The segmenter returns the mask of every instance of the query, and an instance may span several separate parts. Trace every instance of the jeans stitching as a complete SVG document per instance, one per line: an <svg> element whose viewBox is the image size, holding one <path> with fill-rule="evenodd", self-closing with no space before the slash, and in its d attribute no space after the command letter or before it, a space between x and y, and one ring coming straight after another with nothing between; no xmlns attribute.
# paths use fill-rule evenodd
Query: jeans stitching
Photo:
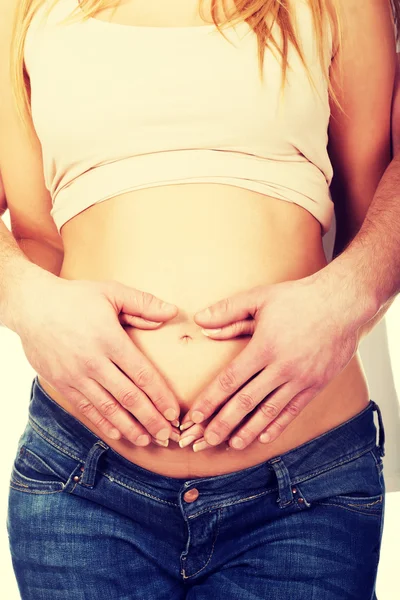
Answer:
<svg viewBox="0 0 400 600"><path fill-rule="evenodd" d="M17 487L11 481L10 486L11 488L17 491L20 491L26 493L40 495L44 495L63 492L64 488L64 486L62 483L63 487L59 490L47 491L38 491L30 489L30 488L26 489Z"/></svg>
<svg viewBox="0 0 400 600"><path fill-rule="evenodd" d="M352 455L343 460L339 462L331 463L329 467L325 467L316 471L302 475L298 477L293 478L292 483L294 485L308 480L316 476L334 469L347 463L357 459L368 452L371 449L369 448L363 448L362 451L355 455Z"/></svg>
<svg viewBox="0 0 400 600"><path fill-rule="evenodd" d="M348 503L348 506L360 507L364 507L368 508L378 504L382 504L383 498L381 494L380 497L378 500L365 504Z"/></svg>
<svg viewBox="0 0 400 600"><path fill-rule="evenodd" d="M25 480L31 482L34 484L40 485L55 484L59 485L64 483L57 480L50 480L42 481L38 479L34 479L26 476L19 472L17 468L13 466L13 470L12 479L15 483L29 487L29 485L22 482ZM22 478L22 481L18 481L18 477Z"/></svg>
<svg viewBox="0 0 400 600"><path fill-rule="evenodd" d="M331 506L335 506L354 513L372 517L376 517L380 518L382 513L382 509L378 512L372 512L374 511L367 512L360 510L355 510L347 505L344 505L332 502L317 501L312 504L316 505Z"/></svg>
<svg viewBox="0 0 400 600"><path fill-rule="evenodd" d="M84 460L69 452L64 448L60 446L51 438L51 439L46 436L43 432L43 431L37 423L30 417L29 416L29 421L32 427L40 437L41 437L54 447L58 449L62 454L67 455L72 458L80 462L84 462Z"/></svg>
<svg viewBox="0 0 400 600"><path fill-rule="evenodd" d="M184 578L187 579L192 578L202 571L207 567L211 560L213 555L216 542L219 534L220 526L220 515L218 511L218 514L217 529L216 533L211 550L211 551L210 555L207 561L201 569L200 569L195 573Z"/></svg>
<svg viewBox="0 0 400 600"><path fill-rule="evenodd" d="M273 492L278 490L277 486L276 488L269 489L256 495L254 495L234 501L226 501L219 504L215 504L207 507L200 511L192 515L189 515L188 519L194 518L202 514L211 510L228 507L234 505L252 500Z"/></svg>
<svg viewBox="0 0 400 600"><path fill-rule="evenodd" d="M106 473L102 471L99 471L99 473L105 476L110 482L114 482L124 487L141 495L158 501L164 504L167 504L171 506L178 507L178 504L173 503L162 499L152 495L148 493L132 487L126 484Z"/></svg>

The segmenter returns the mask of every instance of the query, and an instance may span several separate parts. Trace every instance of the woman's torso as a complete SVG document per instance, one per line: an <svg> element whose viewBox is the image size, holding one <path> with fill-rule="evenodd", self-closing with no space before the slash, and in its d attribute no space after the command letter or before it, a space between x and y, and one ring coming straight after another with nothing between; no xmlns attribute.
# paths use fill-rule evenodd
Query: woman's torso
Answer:
<svg viewBox="0 0 400 600"><path fill-rule="evenodd" d="M304 277L324 267L326 260L322 244L320 223L301 206L238 187L213 183L162 186L125 193L90 207L69 220L61 230L65 255L60 276L69 279L117 280L127 285L153 294L180 307L178 315L155 331L125 328L132 340L160 371L179 400L182 418L198 394L250 341L250 337L219 341L205 337L193 320L193 314L222 298L259 285ZM369 390L357 353L343 371L316 397L275 441L266 445L256 441L243 451L227 450L226 444L197 453L190 447L182 449L172 440L167 449L153 445L143 448L134 446L126 440L107 440L107 444L129 460L147 469L173 477L194 477L221 474L254 465L303 443L341 423L362 410L369 402ZM115 12L112 22L144 26L200 26L203 22L196 12L196 4L179 1L167 4L158 2L128 2ZM39 376L40 383L52 398L101 437L101 433L64 397ZM95 17L110 19L110 9Z"/></svg>

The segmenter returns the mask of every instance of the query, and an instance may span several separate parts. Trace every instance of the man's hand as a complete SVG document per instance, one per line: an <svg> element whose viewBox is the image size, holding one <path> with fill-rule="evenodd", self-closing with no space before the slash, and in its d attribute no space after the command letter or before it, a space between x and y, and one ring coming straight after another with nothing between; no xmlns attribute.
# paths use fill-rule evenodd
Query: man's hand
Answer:
<svg viewBox="0 0 400 600"><path fill-rule="evenodd" d="M175 316L179 309L152 295L113 281L63 280L36 268L20 288L9 296L8 302L14 307L10 327L19 335L26 356L33 369L62 394L106 436L116 439L122 435L134 444L143 447L156 440L165 447L169 438L179 440L179 431L175 429L180 411L178 400L156 368L136 346L121 325L127 324L143 329L154 329Z"/></svg>
<svg viewBox="0 0 400 600"><path fill-rule="evenodd" d="M209 314L201 312L193 316L196 323L207 328L221 328L220 333L208 329L207 335L216 340L225 340L241 335L252 335L247 345L199 395L182 421L181 442L189 436L201 439L192 447L195 451L218 445L234 433L228 442L232 448L243 449L257 438L262 442L270 442L276 439L310 401L336 376L343 370L357 351L358 343L358 330L364 321L359 315L369 315L371 311L359 309L363 299L357 298L357 290L342 284L333 275L325 276L323 270L299 280L260 286L224 299L209 307Z"/></svg>

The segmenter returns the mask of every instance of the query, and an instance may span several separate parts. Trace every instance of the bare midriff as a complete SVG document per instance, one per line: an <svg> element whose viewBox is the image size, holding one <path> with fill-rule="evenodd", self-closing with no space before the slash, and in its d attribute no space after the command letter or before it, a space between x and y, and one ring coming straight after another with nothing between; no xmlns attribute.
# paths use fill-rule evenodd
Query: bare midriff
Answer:
<svg viewBox="0 0 400 600"><path fill-rule="evenodd" d="M225 340L214 340L205 336L192 318L195 313L223 298L261 285L302 278L323 268L327 263L322 243L320 223L307 211L295 204L229 185L203 183L164 186L126 193L88 208L67 222L61 230L65 254L60 276L67 279L116 280L136 289L148 292L179 307L178 315L155 330L126 327L126 331L133 342L162 374L179 401L182 419L199 393L251 340L251 335ZM362 410L369 403L369 392L358 352L341 372L316 396L276 440L267 445L256 440L244 450L230 449L226 443L195 453L191 445L183 449L171 439L166 449L152 443L146 447L135 446L125 438L114 440L107 438L70 402L40 376L40 384L55 401L84 424L118 453L130 461L149 470L172 477L198 477L222 474L253 466L293 448L344 422Z"/></svg>

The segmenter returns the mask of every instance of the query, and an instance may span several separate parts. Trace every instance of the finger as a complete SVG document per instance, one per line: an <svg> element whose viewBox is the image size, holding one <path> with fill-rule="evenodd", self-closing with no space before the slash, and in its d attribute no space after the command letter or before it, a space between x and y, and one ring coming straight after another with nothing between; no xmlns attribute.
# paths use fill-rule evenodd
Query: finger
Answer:
<svg viewBox="0 0 400 600"><path fill-rule="evenodd" d="M168 421L173 421L179 418L180 412L180 407L178 401L173 393L160 373L146 356L137 348L127 333L121 328L122 334L110 349L108 356L128 377L135 385L146 393L151 402L165 419Z"/></svg>
<svg viewBox="0 0 400 600"><path fill-rule="evenodd" d="M182 448L186 447L192 443L197 441L203 438L204 431L205 427L204 425L195 424L193 426L181 433L179 441L179 446Z"/></svg>
<svg viewBox="0 0 400 600"><path fill-rule="evenodd" d="M180 431L173 427L170 436L170 438L166 440L159 440L155 438L151 439L152 443L156 444L156 445L164 447L168 447L169 445L169 441L171 440L177 443L179 442L180 438Z"/></svg>
<svg viewBox="0 0 400 600"><path fill-rule="evenodd" d="M150 443L150 436L146 434L145 430L129 415L125 413L122 408L118 406L116 402L105 390L101 391L100 387L93 380L87 379L84 389L80 390L71 387L68 393L68 397L82 414L101 431L107 436L113 439L120 439L121 434L125 435L133 444L141 446ZM113 434L113 430L118 431L118 436ZM147 436L139 439L141 435Z"/></svg>
<svg viewBox="0 0 400 600"><path fill-rule="evenodd" d="M100 389L107 392L108 401L102 393L105 403L110 405L108 409L110 413L117 413L116 407L123 408L136 418L144 427L149 432L151 436L160 440L165 440L170 437L171 429L171 424L164 418L142 390L137 386L109 360L100 360L97 364L91 365L89 376L102 386ZM136 430L131 433L136 436ZM112 404L116 403L113 411ZM124 421L126 424L126 417Z"/></svg>
<svg viewBox="0 0 400 600"><path fill-rule="evenodd" d="M242 335L253 335L255 328L255 324L254 320L243 320L234 323L225 327L218 329L200 329L205 336L210 337L217 339L228 339Z"/></svg>
<svg viewBox="0 0 400 600"><path fill-rule="evenodd" d="M204 327L221 327L246 318L249 316L255 316L259 308L261 299L260 288L266 286L257 286L251 290L247 290L222 299L216 303L199 312L195 313L193 317L196 323Z"/></svg>
<svg viewBox="0 0 400 600"><path fill-rule="evenodd" d="M159 327L164 323L162 322L158 322L144 319L140 317L135 316L124 313L120 313L119 320L122 325L127 325L145 330L150 329L155 329Z"/></svg>
<svg viewBox="0 0 400 600"><path fill-rule="evenodd" d="M237 450L241 450L249 446L281 412L299 391L299 385L295 386L291 382L282 385L276 390L269 394L261 401L256 409L249 419L237 429L229 441L229 445Z"/></svg>
<svg viewBox="0 0 400 600"><path fill-rule="evenodd" d="M259 437L260 442L265 443L269 443L277 439L286 428L299 414L318 392L312 387L310 387L297 394L286 406L279 415L278 418L273 421Z"/></svg>
<svg viewBox="0 0 400 600"><path fill-rule="evenodd" d="M192 448L194 452L198 452L213 447L206 442L204 438L199 438L201 439L196 440Z"/></svg>
<svg viewBox="0 0 400 600"><path fill-rule="evenodd" d="M164 301L150 293L133 288L114 280L109 281L103 282L110 301L112 301L118 313L122 312L151 320L160 321L165 321L175 317L179 310L177 306Z"/></svg>
<svg viewBox="0 0 400 600"><path fill-rule="evenodd" d="M247 415L255 410L267 395L286 382L286 378L281 372L274 372L274 368L270 367L261 372L228 401L211 421L204 433L204 437L209 444L216 445L225 440L231 433L243 420Z"/></svg>
<svg viewBox="0 0 400 600"><path fill-rule="evenodd" d="M112 423L101 414L88 399L75 388L70 388L69 390L68 397L80 412L85 415L92 424L96 427L107 437L114 439L121 439L121 432L111 424Z"/></svg>
<svg viewBox="0 0 400 600"><path fill-rule="evenodd" d="M244 384L265 366L267 361L265 350L260 343L256 341L256 337L254 335L247 345L200 393L199 397L196 399L185 417L183 423L190 421L194 423L200 423L210 416L233 394Z"/></svg>

